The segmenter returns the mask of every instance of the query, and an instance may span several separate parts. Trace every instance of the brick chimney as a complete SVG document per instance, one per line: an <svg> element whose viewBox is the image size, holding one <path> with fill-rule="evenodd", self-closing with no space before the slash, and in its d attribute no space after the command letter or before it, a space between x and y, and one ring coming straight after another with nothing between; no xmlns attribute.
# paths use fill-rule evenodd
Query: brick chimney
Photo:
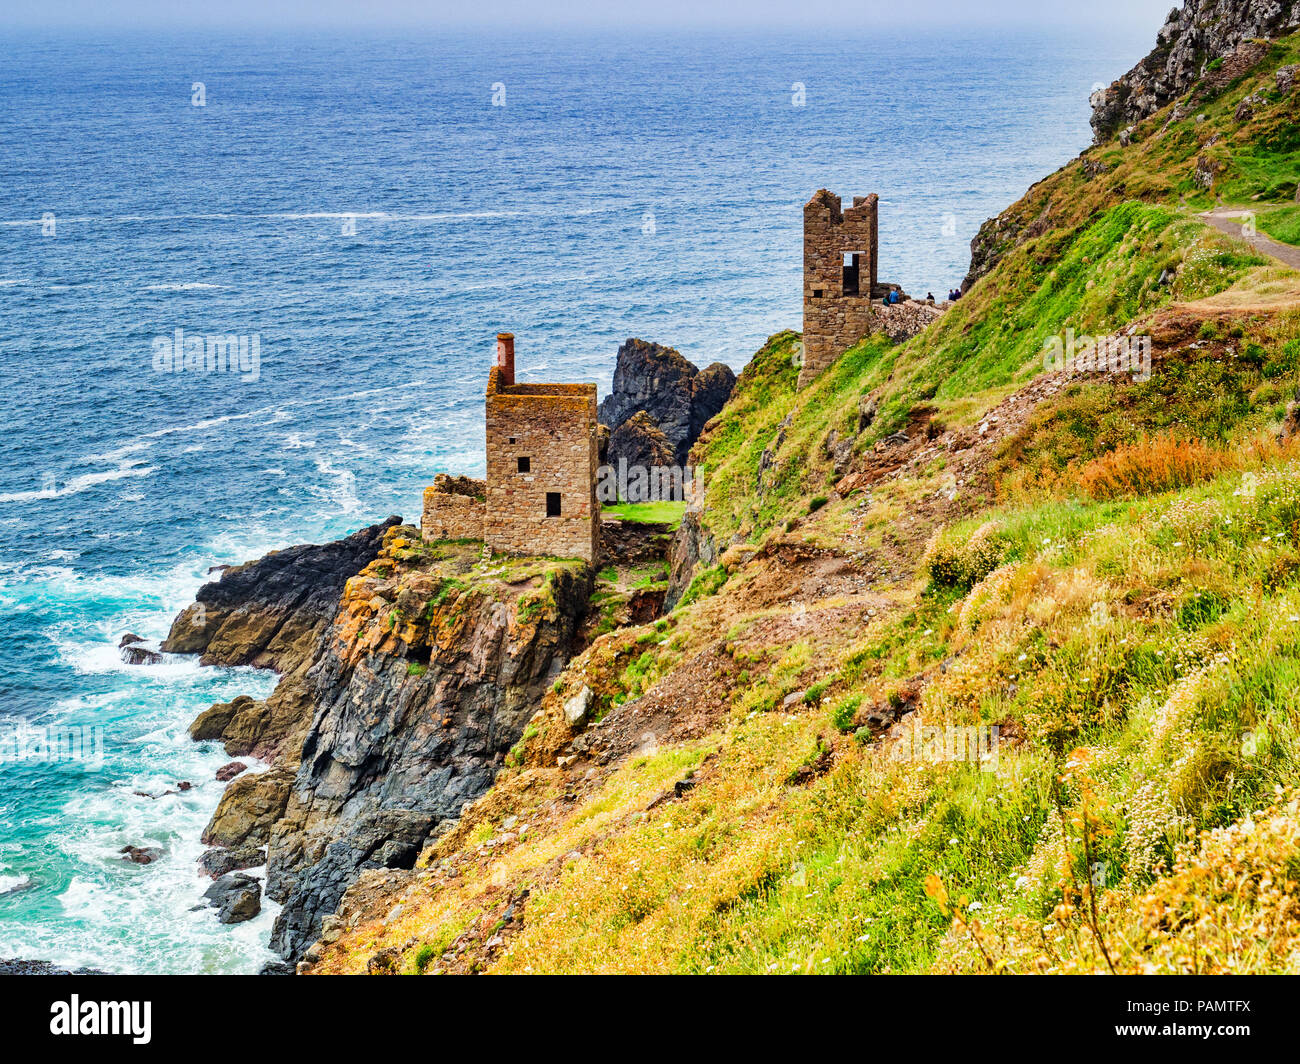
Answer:
<svg viewBox="0 0 1300 1064"><path fill-rule="evenodd" d="M500 371L500 384L505 385L513 385L515 381L514 342L514 336L510 333L499 333L497 337L496 358L496 364Z"/></svg>

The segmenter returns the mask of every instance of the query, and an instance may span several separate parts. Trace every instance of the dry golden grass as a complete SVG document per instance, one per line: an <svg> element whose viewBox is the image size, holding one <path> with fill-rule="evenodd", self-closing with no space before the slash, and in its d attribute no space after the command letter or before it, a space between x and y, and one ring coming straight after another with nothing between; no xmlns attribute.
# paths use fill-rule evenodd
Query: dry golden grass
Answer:
<svg viewBox="0 0 1300 1064"><path fill-rule="evenodd" d="M1080 494L1086 498L1101 500L1156 494L1188 487L1211 479L1225 472L1257 469L1266 464L1284 460L1295 452L1294 445L1280 443L1272 437L1255 437L1231 447L1215 447L1201 440L1162 435L1119 447L1080 466L1075 472L1074 481Z"/></svg>

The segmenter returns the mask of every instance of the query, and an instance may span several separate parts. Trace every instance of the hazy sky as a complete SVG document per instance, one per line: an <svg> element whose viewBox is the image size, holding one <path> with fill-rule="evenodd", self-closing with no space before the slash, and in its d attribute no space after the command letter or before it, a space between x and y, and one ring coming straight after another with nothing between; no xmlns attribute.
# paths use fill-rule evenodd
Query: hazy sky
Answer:
<svg viewBox="0 0 1300 1064"><path fill-rule="evenodd" d="M1109 25L1121 30L1148 28L1152 40L1173 0L1095 0L1079 6L1032 0L822 0L814 8L804 0L657 0L635 3L615 3L592 0L278 0L4 0L0 5L0 25L38 27L82 26L136 28L215 25L256 27L313 25L375 27L390 25L437 27L476 25L531 27L551 25L772 27L809 29L864 28L876 23L904 33L909 26L935 28L958 25Z"/></svg>

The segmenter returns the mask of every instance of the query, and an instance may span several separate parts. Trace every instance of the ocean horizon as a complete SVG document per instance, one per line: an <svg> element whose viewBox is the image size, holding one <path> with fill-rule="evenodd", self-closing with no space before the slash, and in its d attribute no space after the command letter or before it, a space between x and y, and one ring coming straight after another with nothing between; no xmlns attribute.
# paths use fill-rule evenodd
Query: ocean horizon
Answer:
<svg viewBox="0 0 1300 1064"><path fill-rule="evenodd" d="M770 334L800 327L801 207L822 186L845 197L879 193L880 276L923 298L960 284L977 227L1090 143L1088 96L1144 53L1149 32L860 28L825 34L691 32L7 34L0 74L0 146L5 192L0 218L0 375L10 420L0 472L0 638L9 668L1 681L0 729L102 728L102 757L57 763L0 759L0 955L125 972L254 972L273 957L266 945L276 906L232 929L200 910L199 836L223 790L212 773L229 758L214 744L192 744L185 728L211 702L271 691L274 675L174 658L154 667L123 664L116 644L127 631L156 642L213 568L296 543L326 541L394 514L417 520L422 490L438 472L483 475L483 383L498 330L515 333L520 379L590 381L607 394L619 343L632 336L675 347L700 367L721 360L738 373ZM246 356L224 372L175 372L157 353L179 335L234 337ZM123 846L155 846L162 857L143 867L121 859Z"/></svg>

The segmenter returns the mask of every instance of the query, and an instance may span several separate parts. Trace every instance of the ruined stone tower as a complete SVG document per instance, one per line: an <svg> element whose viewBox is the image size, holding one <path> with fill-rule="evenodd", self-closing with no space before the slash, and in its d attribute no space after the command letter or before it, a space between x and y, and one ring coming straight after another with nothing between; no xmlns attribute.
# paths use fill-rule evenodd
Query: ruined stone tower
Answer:
<svg viewBox="0 0 1300 1064"><path fill-rule="evenodd" d="M426 492L422 531L426 539L481 538L493 551L521 555L550 555L595 561L599 540L599 510L595 494L598 455L596 384L520 384L515 382L513 334L498 334L496 364L490 369L486 394L486 482L440 475Z"/></svg>
<svg viewBox="0 0 1300 1064"><path fill-rule="evenodd" d="M844 351L872 330L872 294L877 285L877 194L854 198L852 207L842 210L840 197L824 189L817 191L804 208L803 327L804 360L799 375L799 388L812 381Z"/></svg>

